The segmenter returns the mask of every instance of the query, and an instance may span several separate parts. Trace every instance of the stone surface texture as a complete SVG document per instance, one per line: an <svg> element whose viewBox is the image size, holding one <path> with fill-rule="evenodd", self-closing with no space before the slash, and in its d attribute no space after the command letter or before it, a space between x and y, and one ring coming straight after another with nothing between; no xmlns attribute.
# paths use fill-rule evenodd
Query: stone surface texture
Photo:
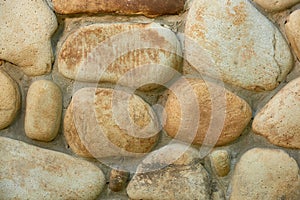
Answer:
<svg viewBox="0 0 300 200"><path fill-rule="evenodd" d="M98 197L104 186L106 181L103 173L99 168L84 160L76 159L64 154L40 148L18 141L3 137L0 137L0 195L1 199L54 199L62 200L63 199L83 199L90 200L95 199Z"/></svg>
<svg viewBox="0 0 300 200"><path fill-rule="evenodd" d="M244 199L242 200L265 199L278 199L295 200L300 198L300 184L299 169L296 161L283 151L276 149L271 149L255 148L246 152L241 158L237 165L231 182L232 190L230 200L237 200Z"/></svg>
<svg viewBox="0 0 300 200"><path fill-rule="evenodd" d="M296 4L300 2L300 0L253 0L253 1L265 10L269 12L274 12L281 11L290 7L291 7Z"/></svg>
<svg viewBox="0 0 300 200"><path fill-rule="evenodd" d="M230 171L230 167L231 163L230 156L228 152L229 151L223 150L216 150L212 152L209 157L210 157L210 159L212 167L217 175L221 177L227 176Z"/></svg>
<svg viewBox="0 0 300 200"><path fill-rule="evenodd" d="M23 1L13 0L8 1L4 0L0 0L0 7L0 59L6 60L19 66L26 74L31 76L42 75L50 72L53 59L53 54L50 39L57 27L56 17L44 0L21 0Z"/></svg>
<svg viewBox="0 0 300 200"><path fill-rule="evenodd" d="M26 134L29 138L42 141L51 141L57 136L60 125L62 110L62 94L60 89L54 82L45 80L40 80L34 82L30 87L27 94L26 104L26 108L25 123L24 125Z"/></svg>
<svg viewBox="0 0 300 200"><path fill-rule="evenodd" d="M0 97L0 130L5 128L11 124L15 118L19 109L20 109L20 97L21 99L20 94L18 86L14 80L4 71L0 68L0 92L1 90Z"/></svg>
<svg viewBox="0 0 300 200"><path fill-rule="evenodd" d="M273 90L286 76L293 66L293 58L288 45L279 30L247 0L228 0L224 1L212 0L199 0L193 2L188 14L185 29L185 40L186 58L190 65L194 68L201 74L205 74L236 86L255 91Z"/></svg>
<svg viewBox="0 0 300 200"><path fill-rule="evenodd" d="M287 19L287 23L285 25L285 29L287 37L292 46L295 53L298 59L300 58L300 48L299 44L300 36L299 30L300 32L300 10L295 10L297 11L292 12Z"/></svg>

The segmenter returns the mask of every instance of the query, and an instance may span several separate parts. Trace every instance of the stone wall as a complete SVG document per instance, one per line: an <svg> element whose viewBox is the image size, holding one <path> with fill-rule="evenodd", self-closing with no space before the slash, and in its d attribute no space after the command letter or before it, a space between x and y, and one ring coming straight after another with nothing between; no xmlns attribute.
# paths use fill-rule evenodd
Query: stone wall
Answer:
<svg viewBox="0 0 300 200"><path fill-rule="evenodd" d="M278 199L295 200L300 199L300 181L299 174L300 152L300 51L300 21L300 0L225 0L157 0L153 1L137 0L88 0L21 0L0 1L0 199L210 199L214 200L229 199L233 200L258 199L268 200Z"/></svg>

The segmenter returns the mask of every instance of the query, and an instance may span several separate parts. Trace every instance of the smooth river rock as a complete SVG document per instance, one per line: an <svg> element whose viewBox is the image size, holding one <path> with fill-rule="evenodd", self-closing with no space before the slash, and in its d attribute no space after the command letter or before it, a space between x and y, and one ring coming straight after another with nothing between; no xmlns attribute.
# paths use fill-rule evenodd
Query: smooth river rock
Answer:
<svg viewBox="0 0 300 200"><path fill-rule="evenodd" d="M278 84L283 81L293 65L293 58L288 45L284 38L278 29L247 0L226 0L222 1L216 0L198 0L193 2L188 14L185 29L185 40L186 58L190 65L201 74L204 74L228 83L245 89L257 91L272 90L277 87ZM184 67L184 72L188 71L188 67Z"/></svg>
<svg viewBox="0 0 300 200"><path fill-rule="evenodd" d="M232 190L230 200L251 200L255 199L262 200L277 199L293 200L300 199L300 184L299 169L296 161L283 151L278 149L271 149L255 148L248 151L242 156L235 169L231 184Z"/></svg>
<svg viewBox="0 0 300 200"><path fill-rule="evenodd" d="M283 10L293 6L294 5L300 2L300 0L253 0L253 1L265 10L269 12L275 12Z"/></svg>
<svg viewBox="0 0 300 200"><path fill-rule="evenodd" d="M224 88L214 83L200 79L192 78L185 79L181 79L171 86L169 95L165 105L166 121L164 128L168 135L174 138L198 145L204 144L213 146L215 145L219 146L227 144L235 140L240 136L252 117L251 109L247 102Z"/></svg>
<svg viewBox="0 0 300 200"><path fill-rule="evenodd" d="M285 25L285 31L288 39L291 44L293 50L298 58L299 60L300 58L300 44L299 46L300 40L300 10L296 10L290 14L287 19L287 23Z"/></svg>
<svg viewBox="0 0 300 200"><path fill-rule="evenodd" d="M214 150L209 156L211 164L211 166L216 174L221 177L227 176L230 171L231 160L228 151L224 150Z"/></svg>
<svg viewBox="0 0 300 200"><path fill-rule="evenodd" d="M7 73L0 69L0 92L1 90L0 97L0 130L5 128L11 124L15 118L19 109L20 109L20 94L18 86L16 83Z"/></svg>
<svg viewBox="0 0 300 200"><path fill-rule="evenodd" d="M58 55L58 70L65 77L79 81L90 82L94 83L101 82L106 82L123 85L134 88L138 88L144 85L149 89L156 88L158 83L162 85L171 80L181 65L181 46L175 34L170 30L156 23L144 24L123 23L107 24L96 23L91 25L81 27L69 35L63 43Z"/></svg>
<svg viewBox="0 0 300 200"><path fill-rule="evenodd" d="M46 80L39 80L30 85L27 95L26 102L26 108L24 129L27 136L32 139L43 141L47 142L53 140L57 136L60 125L62 110L62 94L60 89L54 82Z"/></svg>
<svg viewBox="0 0 300 200"><path fill-rule="evenodd" d="M136 173L128 185L127 189L127 193L130 199L153 199L172 200L193 199L197 200L210 199L210 181L209 176L205 169L199 162L199 154L197 150L182 144L171 144L149 154L138 167Z"/></svg>
<svg viewBox="0 0 300 200"><path fill-rule="evenodd" d="M50 200L54 199L61 200L77 199L94 200L99 196L106 182L104 175L100 169L92 164L86 161L74 158L68 155L61 153L44 149L27 144L23 142L2 137L0 137L0 198L8 200L11 199L45 199Z"/></svg>
<svg viewBox="0 0 300 200"><path fill-rule="evenodd" d="M57 27L56 15L53 13L44 0L21 0L23 1L15 0L1 0L0 5L0 59L8 61L20 67L26 74L31 76L42 75L50 72L53 59L52 47L50 39Z"/></svg>
<svg viewBox="0 0 300 200"><path fill-rule="evenodd" d="M64 121L64 134L68 144L75 153L81 156L88 157L102 158L114 156L141 156L150 151L156 143L159 137L159 127L157 118L151 107L142 99L135 95L127 93L125 91L101 88L84 88L75 93L66 113Z"/></svg>
<svg viewBox="0 0 300 200"><path fill-rule="evenodd" d="M252 126L254 132L267 138L272 144L284 147L291 148L296 148L300 149L300 78L297 78L289 83L274 96L258 113L255 117Z"/></svg>

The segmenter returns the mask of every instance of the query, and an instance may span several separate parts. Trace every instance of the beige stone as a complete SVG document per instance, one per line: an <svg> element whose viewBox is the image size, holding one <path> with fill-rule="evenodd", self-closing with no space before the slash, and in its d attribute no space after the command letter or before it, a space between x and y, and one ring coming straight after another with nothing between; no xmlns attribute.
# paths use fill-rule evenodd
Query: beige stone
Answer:
<svg viewBox="0 0 300 200"><path fill-rule="evenodd" d="M8 1L2 0L0 2L0 58L19 66L27 75L32 75L32 76L45 74L50 72L53 58L51 43L50 39L57 27L56 17L44 0L21 0L23 1L13 0Z"/></svg>
<svg viewBox="0 0 300 200"><path fill-rule="evenodd" d="M288 39L291 44L293 50L298 58L299 60L300 58L300 45L299 47L300 35L299 31L300 29L300 10L296 10L289 15L287 19L287 23L285 25L285 31Z"/></svg>
<svg viewBox="0 0 300 200"><path fill-rule="evenodd" d="M129 172L124 171L115 169L112 169L110 173L109 184L109 186L108 186L111 191L118 192L124 189L127 181L129 177Z"/></svg>
<svg viewBox="0 0 300 200"><path fill-rule="evenodd" d="M158 83L162 85L169 81L177 72L181 65L181 48L176 36L172 31L155 23L147 24L119 23L112 24L98 23L81 27L67 37L59 51L58 58L58 69L61 74L68 78L80 81L96 83L99 82L106 82L123 85L134 88L148 85L148 89L156 88Z"/></svg>
<svg viewBox="0 0 300 200"><path fill-rule="evenodd" d="M247 0L230 0L226 1L212 0L197 0L192 3L187 17L185 29L185 42L186 58L188 62L198 73L207 75L233 85L241 87L245 89L259 91L272 90L277 87L279 83L283 81L293 66L293 58L288 45L280 31ZM188 66L183 69L184 73L188 73Z"/></svg>
<svg viewBox="0 0 300 200"><path fill-rule="evenodd" d="M158 139L159 127L156 115L150 106L138 96L119 90L100 88L85 88L76 92L73 96L72 101L68 108L64 121L64 134L68 144L75 153L82 156L100 158L115 156L141 156L150 151L154 146Z"/></svg>
<svg viewBox="0 0 300 200"><path fill-rule="evenodd" d="M1 199L49 199L47 200L55 199L59 200L80 199L90 200L95 199L99 196L106 182L104 175L100 169L87 161L77 159L65 154L44 149L29 145L23 142L2 137L0 137L0 193Z"/></svg>
<svg viewBox="0 0 300 200"><path fill-rule="evenodd" d="M19 109L20 109L20 95L18 86L12 78L6 73L1 69L0 70L0 92L1 90L0 97L0 130L5 128L11 124L15 118Z"/></svg>
<svg viewBox="0 0 300 200"><path fill-rule="evenodd" d="M211 165L216 174L221 177L227 176L230 171L230 167L231 163L230 156L228 152L229 151L223 150L216 150L212 152L209 157L210 157L210 159Z"/></svg>
<svg viewBox="0 0 300 200"><path fill-rule="evenodd" d="M160 0L153 2L154 1L140 0L129 1L127 0L112 0L108 1L104 0L92 0L88 1L74 0L51 0L55 11L61 14L89 13L107 13L130 14L128 15L137 14L141 14L145 15L149 17L154 17L159 15L170 14L176 14L184 10L183 9L185 4L185 0Z"/></svg>
<svg viewBox="0 0 300 200"><path fill-rule="evenodd" d="M300 0L253 0L253 1L265 10L269 12L275 12L283 10L293 6L294 5L300 2Z"/></svg>
<svg viewBox="0 0 300 200"><path fill-rule="evenodd" d="M24 126L26 135L27 136L32 139L43 141L51 141L57 136L60 125L62 110L62 94L60 89L54 82L46 80L39 80L32 83L28 91L26 101L26 107L25 122Z"/></svg>
<svg viewBox="0 0 300 200"><path fill-rule="evenodd" d="M171 86L169 95L165 105L166 117L166 122L164 128L168 135L174 138L198 145L204 144L213 146L216 145L218 146L227 144L233 141L239 137L249 122L252 116L251 109L247 102L220 86L214 83L200 79L192 78L188 78L179 80Z"/></svg>
<svg viewBox="0 0 300 200"><path fill-rule="evenodd" d="M296 161L283 151L276 149L269 149L255 148L248 151L242 156L235 169L231 182L232 190L230 200L250 200L257 199L261 200L272 199L278 199L295 200L300 198L300 186L299 169Z"/></svg>
<svg viewBox="0 0 300 200"><path fill-rule="evenodd" d="M274 96L258 113L255 117L252 126L254 132L263 136L267 138L272 144L284 147L291 148L296 148L300 149L300 78L297 78L289 83Z"/></svg>
<svg viewBox="0 0 300 200"><path fill-rule="evenodd" d="M171 144L149 154L137 168L137 172L129 183L127 189L127 193L130 199L154 199L171 200L194 199L210 199L210 187L209 189L210 180L208 174L204 168L199 162L199 154L197 150L185 145L179 144Z"/></svg>

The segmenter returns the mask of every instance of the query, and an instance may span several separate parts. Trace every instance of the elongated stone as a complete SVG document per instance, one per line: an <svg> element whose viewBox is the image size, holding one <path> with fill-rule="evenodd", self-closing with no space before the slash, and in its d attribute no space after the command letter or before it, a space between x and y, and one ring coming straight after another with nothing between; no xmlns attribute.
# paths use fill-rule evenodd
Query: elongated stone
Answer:
<svg viewBox="0 0 300 200"><path fill-rule="evenodd" d="M87 161L77 159L65 154L44 149L29 145L23 142L2 137L0 137L0 195L1 199L39 199L41 198L50 200L53 199L65 200L72 199L82 199L89 200L96 199L101 192L106 182L104 175L100 169Z"/></svg>
<svg viewBox="0 0 300 200"><path fill-rule="evenodd" d="M298 58L299 60L300 58L300 44L299 46L300 36L299 32L300 30L300 10L296 10L290 14L287 19L287 23L285 25L285 31L288 39L291 44L293 50Z"/></svg>
<svg viewBox="0 0 300 200"><path fill-rule="evenodd" d="M283 10L293 6L294 5L300 2L300 0L253 0L253 2L254 2L260 6L265 10L269 12L275 12Z"/></svg>

